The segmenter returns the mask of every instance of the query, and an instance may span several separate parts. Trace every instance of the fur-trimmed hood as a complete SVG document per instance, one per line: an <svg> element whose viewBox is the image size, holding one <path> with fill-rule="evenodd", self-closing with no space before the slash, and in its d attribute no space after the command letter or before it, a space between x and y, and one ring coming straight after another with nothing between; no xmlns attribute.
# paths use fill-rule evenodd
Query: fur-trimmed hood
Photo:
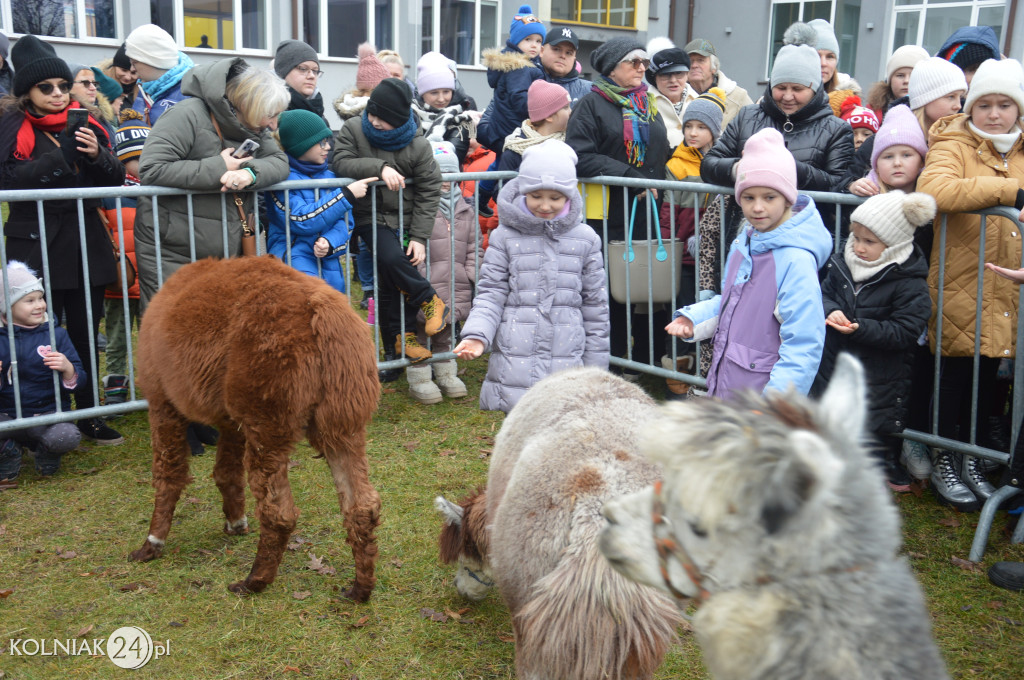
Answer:
<svg viewBox="0 0 1024 680"><path fill-rule="evenodd" d="M570 199L569 210L563 215L552 220L543 220L524 211L520 204L521 192L519 188L520 181L518 177L507 182L498 195L497 202L501 225L515 230L523 234L534 235L546 234L554 238L571 230L582 222L582 198L577 190Z"/></svg>
<svg viewBox="0 0 1024 680"><path fill-rule="evenodd" d="M334 100L333 106L337 114L343 121L361 115L369 100L369 96L358 96L348 92L343 94Z"/></svg>
<svg viewBox="0 0 1024 680"><path fill-rule="evenodd" d="M535 61L531 59L521 52L516 52L505 49L492 48L483 51L482 56L482 63L489 69L502 72L508 72L537 65Z"/></svg>

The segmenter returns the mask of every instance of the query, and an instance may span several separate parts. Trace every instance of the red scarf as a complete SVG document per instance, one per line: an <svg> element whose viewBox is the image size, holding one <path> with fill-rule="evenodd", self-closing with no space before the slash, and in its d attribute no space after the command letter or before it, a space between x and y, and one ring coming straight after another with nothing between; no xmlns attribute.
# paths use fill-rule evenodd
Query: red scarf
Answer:
<svg viewBox="0 0 1024 680"><path fill-rule="evenodd" d="M78 102L73 101L70 105L61 112L40 116L27 112L17 134L14 157L21 160L30 160L35 144L35 128L52 133L62 132L66 126L67 110L71 108L81 108ZM88 120L98 138L101 145L109 147L109 140L103 127L91 114Z"/></svg>

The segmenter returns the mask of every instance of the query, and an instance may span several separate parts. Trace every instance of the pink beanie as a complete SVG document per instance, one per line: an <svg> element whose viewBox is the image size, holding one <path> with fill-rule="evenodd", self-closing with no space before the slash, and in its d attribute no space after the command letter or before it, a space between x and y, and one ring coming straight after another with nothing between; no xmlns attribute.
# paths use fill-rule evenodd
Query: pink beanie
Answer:
<svg viewBox="0 0 1024 680"><path fill-rule="evenodd" d="M363 43L358 46L357 55L359 60L356 77L356 87L361 90L371 91L383 80L390 77L390 72L377 56L375 47L370 43Z"/></svg>
<svg viewBox="0 0 1024 680"><path fill-rule="evenodd" d="M540 122L569 105L571 100L567 90L560 86L542 79L537 79L531 84L527 92L529 118L531 122Z"/></svg>
<svg viewBox="0 0 1024 680"><path fill-rule="evenodd" d="M437 52L427 52L419 60L417 64L417 90L420 95L438 89L447 89L454 90L455 84L455 75L450 59Z"/></svg>
<svg viewBox="0 0 1024 680"><path fill-rule="evenodd" d="M897 145L906 145L912 147L921 155L922 159L927 155L928 147L919 121L915 115L906 105L899 105L890 109L885 115L881 126L874 137L871 158L871 170L868 177L877 183L876 163L880 155L888 148Z"/></svg>
<svg viewBox="0 0 1024 680"><path fill-rule="evenodd" d="M797 198L797 176L795 160L786 147L782 134L774 128L764 128L753 135L746 141L737 169L737 178L735 186L736 198L740 196L745 189L752 187L767 187L777 190L791 204L795 203Z"/></svg>

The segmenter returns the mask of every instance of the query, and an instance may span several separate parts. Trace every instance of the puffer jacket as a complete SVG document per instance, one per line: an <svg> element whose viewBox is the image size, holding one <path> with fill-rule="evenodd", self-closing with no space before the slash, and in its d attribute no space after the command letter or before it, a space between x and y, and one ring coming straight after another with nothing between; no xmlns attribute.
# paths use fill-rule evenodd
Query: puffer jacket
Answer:
<svg viewBox="0 0 1024 680"><path fill-rule="evenodd" d="M401 225L412 239L425 245L431 235L440 197L441 173L433 157L431 145L418 131L407 146L394 151L388 151L372 146L362 128L363 117L359 116L346 120L337 134L336 148L331 163L331 168L338 177L380 177L386 165L414 182L402 191L402 225L399 219L399 193L381 185L371 188L364 197L355 201L354 214L356 227L372 224L372 192L377 192L376 207L377 224L383 224L396 231Z"/></svg>
<svg viewBox="0 0 1024 680"><path fill-rule="evenodd" d="M22 416L29 417L54 412L56 408L53 385L54 371L45 365L39 348L50 348L49 323L43 323L34 327L24 327L14 324L15 349L18 362L18 374ZM16 417L15 401L10 346L7 342L0 342L0 362L3 370L0 374L0 411L12 418ZM65 355L75 368L77 386L85 385L89 379L65 328L55 325L54 331L57 351ZM65 387L62 380L59 380L61 406L63 410L71 410L70 398L71 390ZM7 326L0 326L0 331L6 336Z"/></svg>
<svg viewBox="0 0 1024 680"><path fill-rule="evenodd" d="M860 324L853 334L844 334L828 326L822 358L811 392L815 397L823 393L833 373L837 356L841 352L848 352L860 359L864 367L868 390L868 408L867 431L879 434L902 432L906 427L907 403L911 389L912 363L917 340L926 329L931 307L926 280L928 264L922 251L916 246L906 261L889 265L856 287L843 254L833 255L826 267L826 275L822 283L822 302L825 316L840 309L850 321Z"/></svg>
<svg viewBox="0 0 1024 680"><path fill-rule="evenodd" d="M1024 143L1020 137L1004 158L990 143L969 131L967 114L958 114L937 120L930 131L931 144L924 169L918 180L917 190L931 194L935 198L939 213L934 223L935 234L928 279L934 309L937 304L940 228L944 217L948 216L945 249L945 271L941 352L943 356L974 356L976 301L981 216L961 213L999 205L1014 206L1018 190L1024 186ZM980 351L983 357L1013 358L1017 323L1018 285L986 271L983 280ZM1022 244L1019 223L1001 218L988 218L986 226L985 261L1013 269L1020 267ZM934 312L929 325L929 338L932 349L936 351L936 318Z"/></svg>
<svg viewBox="0 0 1024 680"><path fill-rule="evenodd" d="M480 409L509 411L533 384L556 371L579 366L609 366L609 315L601 242L591 227L581 223L582 200L576 192L566 213L546 222L524 211L518 178L507 182L497 198L502 223L491 235L478 283L478 292L461 337L479 340L492 352L480 397Z"/></svg>
<svg viewBox="0 0 1024 680"><path fill-rule="evenodd" d="M492 98L478 123L477 138L480 143L499 154L505 139L523 120L529 117L528 111L527 92L533 81L544 77L539 58L531 59L509 43L500 51L496 49L485 50L482 55L483 64L488 67L487 76L489 85L494 90Z"/></svg>
<svg viewBox="0 0 1024 680"><path fill-rule="evenodd" d="M476 216L472 206L461 194L456 193L455 219L450 222L438 210L429 244L429 282L446 306L453 307L454 321L466 321L471 308L473 296L473 284L476 279L477 253L476 246ZM453 268L455 299L454 306L451 301L451 280ZM426 262L417 266L422 276L427 277ZM452 256L452 240L454 244L454 260Z"/></svg>
<svg viewBox="0 0 1024 680"><path fill-rule="evenodd" d="M346 292L345 281L339 260L345 254L354 224L351 213L352 193L344 188L290 189L286 200L285 191L265 192L269 224L267 230L267 252L300 271L315 276L320 272L326 282L340 292ZM332 179L336 176L325 167L310 173L310 165L289 157L291 169L288 180ZM325 257L318 259L314 253L314 244L321 237L328 241L331 248ZM288 210L288 222L286 231L286 205Z"/></svg>
<svg viewBox="0 0 1024 680"><path fill-rule="evenodd" d="M163 113L146 140L140 160L140 178L143 185L156 185L216 193L192 195L196 259L242 254L242 228L232 198L227 199L228 244L223 242L222 198L220 177L228 170L219 151L224 148L237 147L246 139L252 139L260 144L254 157L242 162L256 173L256 181L241 194L245 213L254 212L255 191L287 179L289 171L287 158L269 131L257 133L243 127L225 96L226 81L246 67L244 59L232 58L201 65L189 70L181 80L182 91L187 97ZM192 259L189 237L189 208L186 195L159 198L158 202L162 272L165 279ZM139 201L135 234L142 302L147 302L158 289L154 224L151 200ZM222 143L211 119L212 113L224 138Z"/></svg>

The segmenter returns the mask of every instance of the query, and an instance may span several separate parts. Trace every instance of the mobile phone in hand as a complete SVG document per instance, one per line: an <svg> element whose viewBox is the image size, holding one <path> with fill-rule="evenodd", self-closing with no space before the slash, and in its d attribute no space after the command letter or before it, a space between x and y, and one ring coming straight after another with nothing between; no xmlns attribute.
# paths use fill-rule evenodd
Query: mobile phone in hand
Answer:
<svg viewBox="0 0 1024 680"><path fill-rule="evenodd" d="M232 157L237 158L246 158L252 156L260 146L260 144L250 139L246 139L231 153Z"/></svg>
<svg viewBox="0 0 1024 680"><path fill-rule="evenodd" d="M67 110L67 117L66 121L65 134L68 138L73 139L77 130L88 125L88 111L81 108L71 108Z"/></svg>

